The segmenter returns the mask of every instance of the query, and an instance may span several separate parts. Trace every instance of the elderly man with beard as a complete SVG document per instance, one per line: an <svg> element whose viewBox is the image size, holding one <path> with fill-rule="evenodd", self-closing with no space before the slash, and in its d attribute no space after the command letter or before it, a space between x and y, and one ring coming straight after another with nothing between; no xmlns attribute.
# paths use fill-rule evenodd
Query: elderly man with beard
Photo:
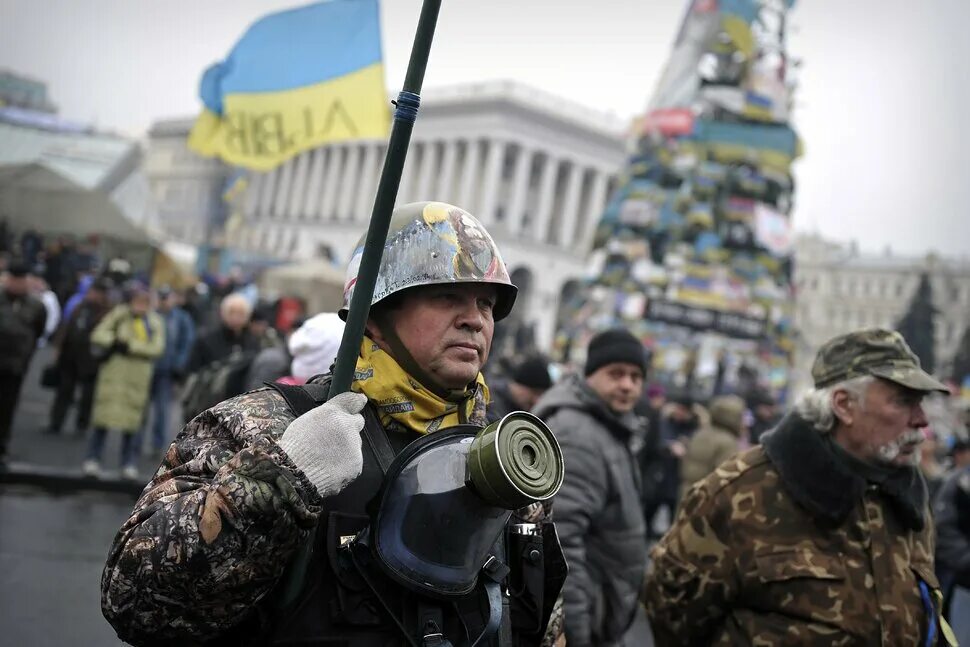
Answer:
<svg viewBox="0 0 970 647"><path fill-rule="evenodd" d="M947 392L945 386L926 373L899 333L881 329L867 329L836 337L822 346L811 369L815 388L803 395L794 408L756 447L724 462L713 474L694 485L684 499L676 522L652 552L653 560L644 591L644 599L658 645L868 645L899 646L956 644L941 616L939 584L934 573L934 538L925 485L915 464L927 419L920 402L929 392Z"/></svg>

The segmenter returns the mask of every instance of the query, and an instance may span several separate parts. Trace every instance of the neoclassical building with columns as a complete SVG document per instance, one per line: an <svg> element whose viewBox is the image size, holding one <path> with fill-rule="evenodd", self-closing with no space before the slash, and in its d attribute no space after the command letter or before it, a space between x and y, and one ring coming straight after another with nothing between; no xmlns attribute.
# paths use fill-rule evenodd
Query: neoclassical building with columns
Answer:
<svg viewBox="0 0 970 647"><path fill-rule="evenodd" d="M514 279L523 290L515 315L535 324L536 342L548 349L553 335L558 301L564 283L582 275L594 230L625 157L625 124L618 119L513 82L499 82L429 90L423 95L396 203L436 199L461 206L480 218L499 244ZM298 260L326 257L343 266L369 220L387 142L363 140L326 146L299 155L271 172L252 174L240 205L244 223L227 233L227 245L254 256Z"/></svg>

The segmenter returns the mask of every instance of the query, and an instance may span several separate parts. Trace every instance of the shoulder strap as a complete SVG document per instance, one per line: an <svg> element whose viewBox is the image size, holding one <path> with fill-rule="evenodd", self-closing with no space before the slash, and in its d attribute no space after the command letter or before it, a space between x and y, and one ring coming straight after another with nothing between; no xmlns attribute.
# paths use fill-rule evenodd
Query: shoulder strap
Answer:
<svg viewBox="0 0 970 647"><path fill-rule="evenodd" d="M316 383L300 385L287 385L274 382L264 382L265 385L277 391L284 399L289 407L294 413L298 417L322 404L328 399L329 381L325 383Z"/></svg>
<svg viewBox="0 0 970 647"><path fill-rule="evenodd" d="M365 420L363 431L364 437L366 438L381 469L382 474L386 474L389 467L394 458L395 454L390 444L387 434L376 413L374 407L368 405L364 408L363 412Z"/></svg>
<svg viewBox="0 0 970 647"><path fill-rule="evenodd" d="M313 409L326 401L329 397L329 389L330 383L329 379L322 382L312 383L301 385L288 385L267 382L263 383L277 391L284 399L297 417ZM382 474L386 474L395 454L391 446L384 429L372 406L366 406L363 411L365 419L363 434L380 466Z"/></svg>

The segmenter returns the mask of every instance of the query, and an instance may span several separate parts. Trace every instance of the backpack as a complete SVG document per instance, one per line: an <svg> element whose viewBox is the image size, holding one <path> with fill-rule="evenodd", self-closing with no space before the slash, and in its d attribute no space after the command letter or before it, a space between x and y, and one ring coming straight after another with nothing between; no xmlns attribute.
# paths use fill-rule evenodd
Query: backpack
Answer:
<svg viewBox="0 0 970 647"><path fill-rule="evenodd" d="M255 351L235 351L227 357L214 361L191 374L186 380L181 401L184 420L187 422L199 414L223 401L241 394L245 392L246 380L251 365L256 355Z"/></svg>

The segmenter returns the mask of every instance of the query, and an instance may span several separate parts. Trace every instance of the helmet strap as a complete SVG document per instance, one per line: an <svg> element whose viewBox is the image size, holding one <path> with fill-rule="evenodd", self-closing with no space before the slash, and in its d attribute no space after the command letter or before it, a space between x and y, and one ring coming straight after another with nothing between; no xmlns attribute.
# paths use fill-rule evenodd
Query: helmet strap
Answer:
<svg viewBox="0 0 970 647"><path fill-rule="evenodd" d="M468 389L454 390L443 387L428 372L421 368L410 352L405 346L396 332L392 324L386 317L375 318L375 323L379 329L390 351L391 355L406 372L413 377L421 384L438 396L447 401L459 403L465 400L468 396Z"/></svg>

